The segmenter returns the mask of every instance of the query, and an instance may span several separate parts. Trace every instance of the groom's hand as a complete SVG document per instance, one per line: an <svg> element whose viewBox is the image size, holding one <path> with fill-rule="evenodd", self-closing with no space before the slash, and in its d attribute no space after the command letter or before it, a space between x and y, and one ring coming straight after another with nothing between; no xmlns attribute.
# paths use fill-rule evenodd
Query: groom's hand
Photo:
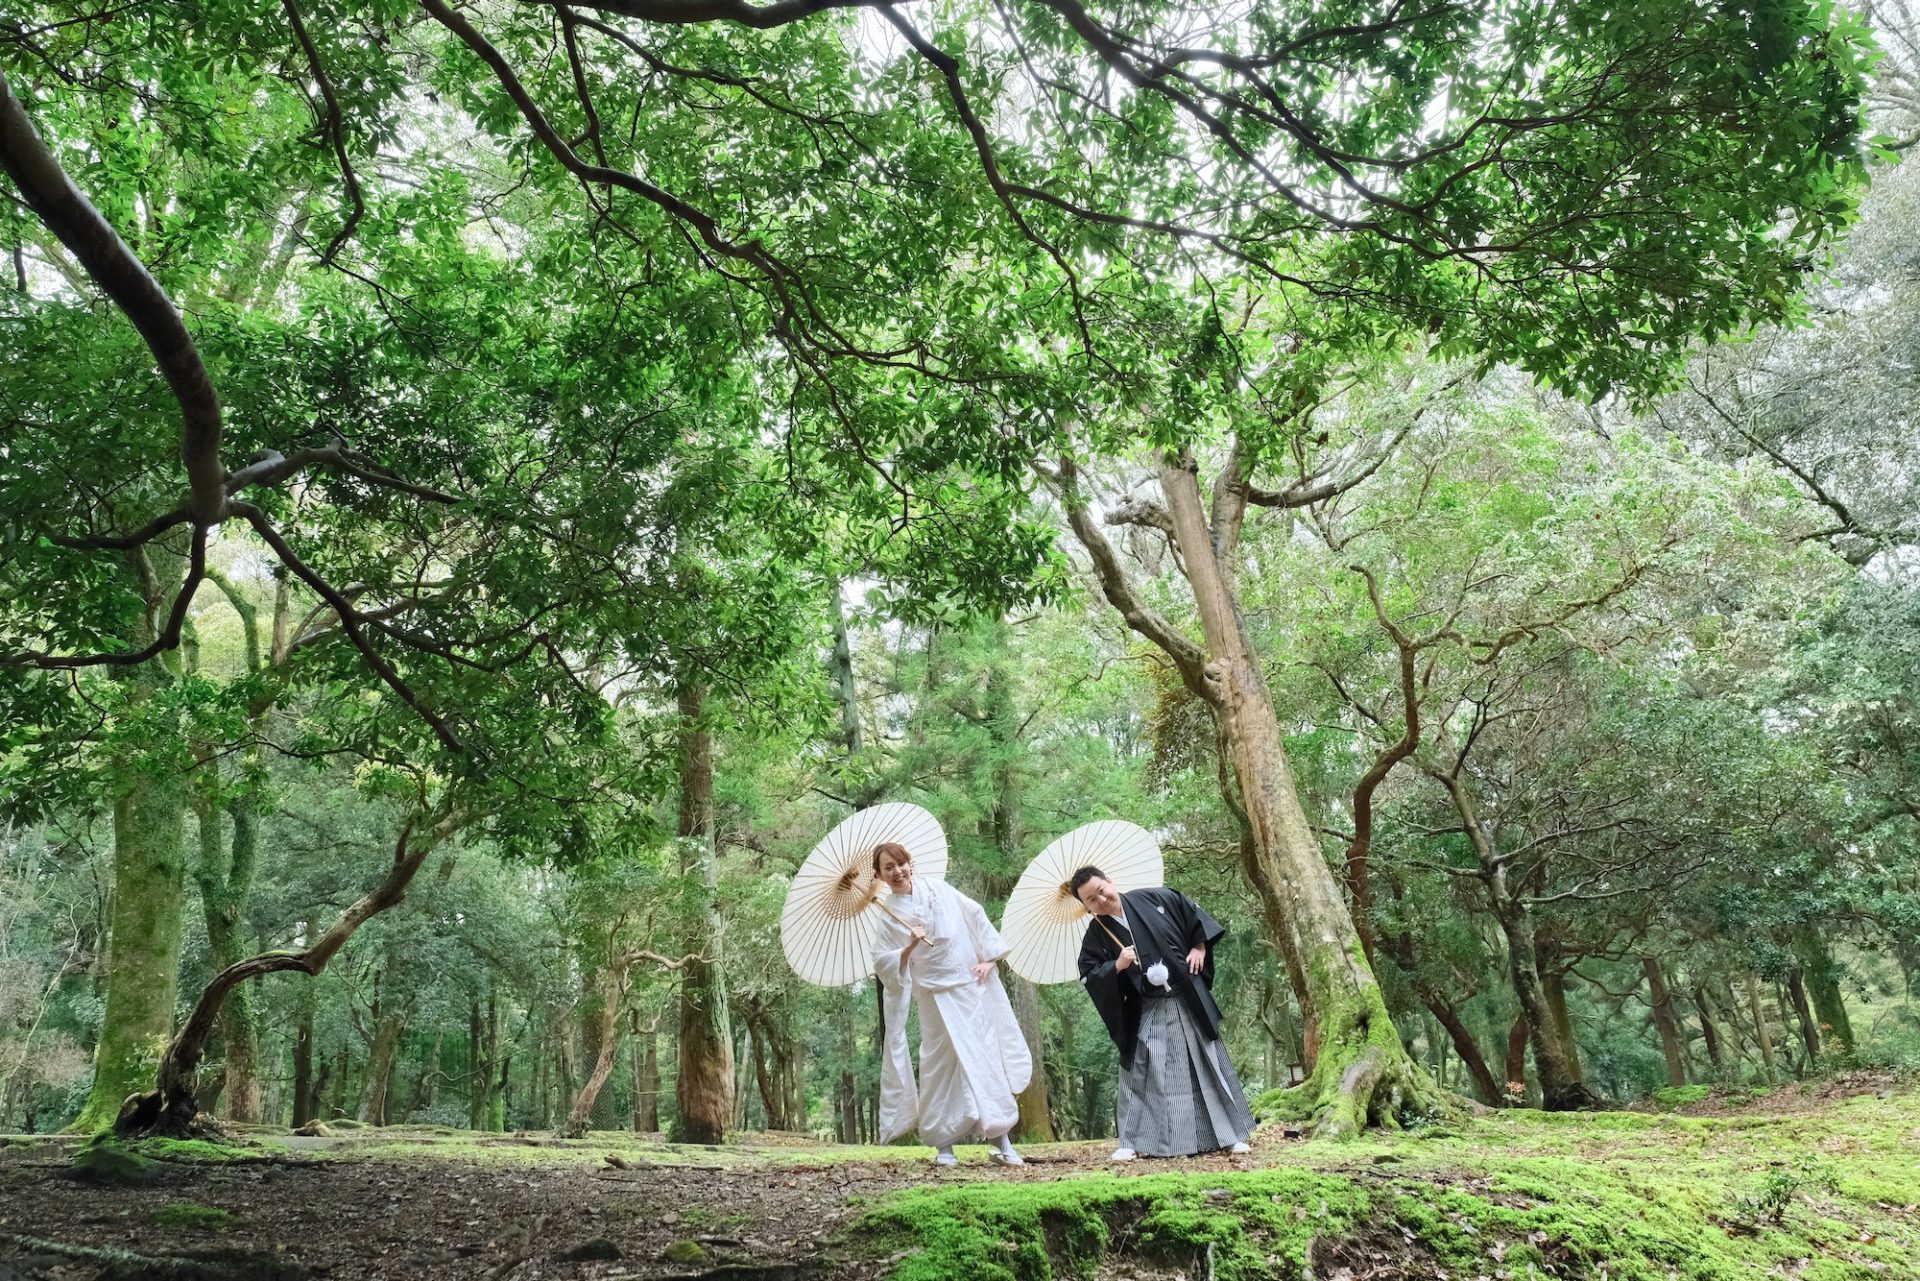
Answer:
<svg viewBox="0 0 1920 1281"><path fill-rule="evenodd" d="M1187 963L1190 974L1199 974L1205 965L1206 957L1206 950L1204 946L1196 946L1187 953Z"/></svg>
<svg viewBox="0 0 1920 1281"><path fill-rule="evenodd" d="M1137 954L1135 949L1131 944L1122 949L1116 961L1116 971L1123 972L1137 962Z"/></svg>

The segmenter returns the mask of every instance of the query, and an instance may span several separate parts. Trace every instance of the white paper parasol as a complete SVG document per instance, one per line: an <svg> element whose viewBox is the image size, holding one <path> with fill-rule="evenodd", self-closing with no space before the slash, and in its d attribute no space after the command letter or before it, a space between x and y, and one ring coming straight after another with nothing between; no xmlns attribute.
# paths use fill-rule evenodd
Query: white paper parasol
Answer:
<svg viewBox="0 0 1920 1281"><path fill-rule="evenodd" d="M784 905L780 926L783 950L792 969L803 979L821 986L848 986L871 972L871 946L877 917L889 892L872 871L872 852L877 845L891 842L904 846L912 856L915 876L944 877L948 861L947 839L937 819L923 807L895 801L860 810L841 822L814 848L795 875Z"/></svg>
<svg viewBox="0 0 1920 1281"><path fill-rule="evenodd" d="M1038 985L1065 982L1079 978L1077 962L1088 914L1068 886L1075 870L1086 865L1098 866L1121 892L1160 886L1164 880L1164 858L1153 836L1135 824L1118 820L1102 820L1082 826L1054 841L1028 866L1009 898L1000 930L1012 945L1006 959L1017 973Z"/></svg>

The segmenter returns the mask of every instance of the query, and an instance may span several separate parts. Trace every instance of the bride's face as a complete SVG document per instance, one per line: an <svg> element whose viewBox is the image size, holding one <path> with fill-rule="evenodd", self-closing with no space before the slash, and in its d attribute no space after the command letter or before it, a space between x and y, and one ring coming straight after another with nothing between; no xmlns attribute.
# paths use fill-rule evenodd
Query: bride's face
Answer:
<svg viewBox="0 0 1920 1281"><path fill-rule="evenodd" d="M897 855L889 851L881 854L879 871L880 877L894 894L902 895L911 894L913 882L913 867L911 855Z"/></svg>

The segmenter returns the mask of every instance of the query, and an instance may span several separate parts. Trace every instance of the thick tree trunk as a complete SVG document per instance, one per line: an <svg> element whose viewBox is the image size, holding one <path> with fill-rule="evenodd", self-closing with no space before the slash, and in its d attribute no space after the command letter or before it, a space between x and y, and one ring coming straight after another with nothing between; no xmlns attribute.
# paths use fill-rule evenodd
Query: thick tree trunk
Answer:
<svg viewBox="0 0 1920 1281"><path fill-rule="evenodd" d="M1564 972L1558 967L1556 949L1553 963L1542 955L1541 983L1573 1081L1584 1081L1584 1070L1580 1057L1578 1044L1569 1013Z"/></svg>
<svg viewBox="0 0 1920 1281"><path fill-rule="evenodd" d="M87 1133L112 1125L126 1100L151 1084L153 1058L166 1044L173 1025L184 909L186 788L179 776L157 771L141 771L115 801L113 826L115 841L112 922L105 961L106 1001L90 1096L72 1128Z"/></svg>
<svg viewBox="0 0 1920 1281"><path fill-rule="evenodd" d="M389 1102L392 1078L399 1044L406 1025L406 1012L404 1007L377 1017L374 1035L368 1047L363 1090L358 1111L358 1120L369 1125L385 1125L389 1123Z"/></svg>
<svg viewBox="0 0 1920 1281"><path fill-rule="evenodd" d="M681 974L676 1099L673 1135L677 1142L721 1144L734 1108L734 1068L728 1010L719 961L720 924L715 896L717 875L713 833L711 736L703 723L705 689L690 681L679 688L680 734L680 829L683 872L690 878L699 897L699 920L685 950L689 957Z"/></svg>
<svg viewBox="0 0 1920 1281"><path fill-rule="evenodd" d="M1251 836L1247 873L1260 898L1272 932L1303 981L1300 1003L1314 1025L1317 1059L1312 1075L1295 1096L1294 1106L1323 1135L1347 1135L1406 1110L1445 1112L1445 1099L1410 1057L1392 1023L1348 906L1304 814L1261 664L1246 637L1226 566L1217 555L1193 467L1184 457L1162 466L1161 485L1205 638L1206 672L1201 685L1215 714L1224 796Z"/></svg>
<svg viewBox="0 0 1920 1281"><path fill-rule="evenodd" d="M1678 1087L1687 1084L1687 1067L1684 1045L1670 992L1658 960L1651 956L1641 956L1641 966L1648 986L1649 1004L1655 1025L1660 1035L1669 1086Z"/></svg>

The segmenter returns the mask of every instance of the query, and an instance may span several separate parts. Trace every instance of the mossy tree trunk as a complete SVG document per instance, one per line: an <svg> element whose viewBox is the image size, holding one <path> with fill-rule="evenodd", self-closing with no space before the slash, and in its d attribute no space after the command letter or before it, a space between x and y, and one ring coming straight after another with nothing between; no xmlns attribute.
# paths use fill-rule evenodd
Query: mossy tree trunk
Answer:
<svg viewBox="0 0 1920 1281"><path fill-rule="evenodd" d="M122 762L125 781L113 804L113 899L104 969L105 1006L89 1096L72 1128L91 1133L113 1124L127 1098L149 1087L155 1065L173 1029L185 900L187 784L187 752L168 753L163 744L137 751ZM131 554L148 607L132 638L135 648L150 644L160 632L159 615L184 577L180 558L155 549L150 557L145 549ZM177 678L178 652L137 664L120 675L133 710L145 706Z"/></svg>
<svg viewBox="0 0 1920 1281"><path fill-rule="evenodd" d="M1213 712L1222 796L1242 827L1243 867L1294 983L1315 1059L1308 1080L1290 1096L1289 1107L1324 1135L1346 1135L1404 1112L1444 1112L1450 1104L1406 1051L1392 1021L1349 907L1305 816L1261 663L1242 622L1235 586L1241 529L1255 493L1238 446L1215 483L1210 516L1200 491L1196 463L1185 451L1164 458L1159 479L1165 506L1132 500L1109 511L1107 522L1159 528L1171 539L1197 609L1203 639L1198 644L1148 605L1089 512L1071 460L1062 460L1051 477L1063 497L1074 532L1091 556L1103 593L1131 627L1169 655L1185 686ZM1264 495L1265 506L1304 506L1282 495Z"/></svg>
<svg viewBox="0 0 1920 1281"><path fill-rule="evenodd" d="M723 1141L734 1103L734 1067L729 1016L720 967L720 923L716 898L717 874L713 827L712 739L704 721L706 690L689 680L680 686L680 806L678 830L681 841L683 871L698 898L681 976L674 1140L713 1145Z"/></svg>
<svg viewBox="0 0 1920 1281"><path fill-rule="evenodd" d="M1851 1053L1856 1043L1841 989L1841 969L1826 940L1815 925L1807 925L1798 932L1796 951L1802 961L1805 985L1827 1051L1843 1055Z"/></svg>
<svg viewBox="0 0 1920 1281"><path fill-rule="evenodd" d="M194 807L198 829L198 856L191 871L201 902L211 966L216 973L242 961L248 953L244 917L258 863L258 805L251 795L223 797L218 758L208 745L195 748ZM230 1118L246 1124L260 1120L261 1087L257 1067L257 1021L250 986L241 984L230 993L218 1021L225 1062L224 1092ZM225 827L230 817L232 830L230 841Z"/></svg>

